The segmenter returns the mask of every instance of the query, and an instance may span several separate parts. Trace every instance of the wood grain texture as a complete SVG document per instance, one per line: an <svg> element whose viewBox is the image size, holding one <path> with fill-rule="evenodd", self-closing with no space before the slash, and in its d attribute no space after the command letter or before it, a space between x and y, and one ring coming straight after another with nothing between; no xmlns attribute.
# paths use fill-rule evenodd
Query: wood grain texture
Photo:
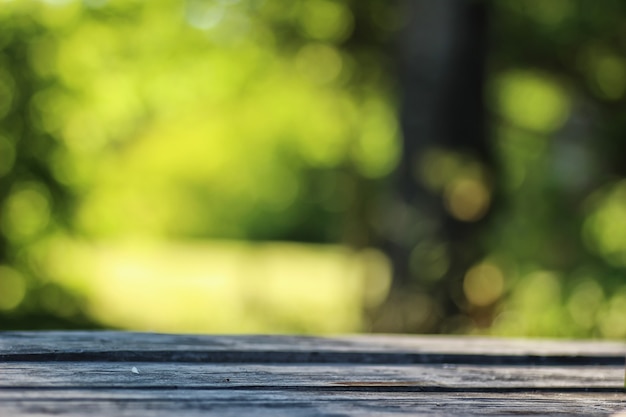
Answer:
<svg viewBox="0 0 626 417"><path fill-rule="evenodd" d="M618 342L495 339L466 337L460 338L441 336L408 336L374 335L324 338L299 336L221 336L179 335L121 332L3 332L0 337L0 361L47 360L64 361L87 360L128 361L146 361L240 363L374 363L387 364L444 363L570 365L582 364L623 365L626 345Z"/></svg>
<svg viewBox="0 0 626 417"><path fill-rule="evenodd" d="M287 416L405 416L428 415L446 416L529 415L564 416L609 416L626 408L623 398L620 394L586 394L521 393L517 395L492 393L424 393L352 392L286 391L282 390L268 391L161 391L157 395L140 390L116 392L78 390L64 392L60 395L51 396L49 392L33 392L32 395L3 398L0 404L1 415L14 416L42 416L53 415L76 416Z"/></svg>
<svg viewBox="0 0 626 417"><path fill-rule="evenodd" d="M563 415L610 416L626 410L626 395L623 391L625 345L617 342L513 340L478 338L395 336L298 337L292 336L213 336L110 332L0 332L0 416L140 416L278 416L459 415Z"/></svg>
<svg viewBox="0 0 626 417"><path fill-rule="evenodd" d="M31 388L48 387L151 387L155 389L174 388L199 388L213 389L247 387L310 387L336 389L365 389L372 388L392 390L402 389L413 390L454 389L486 391L538 390L605 390L620 391L624 375L623 367L577 367L533 366L529 367L511 366L442 365L417 365L405 366L393 365L323 364L242 364L238 365L220 364L204 364L77 362L50 363L30 362L18 363L0 363L0 389L15 387ZM138 373L132 372L134 366Z"/></svg>

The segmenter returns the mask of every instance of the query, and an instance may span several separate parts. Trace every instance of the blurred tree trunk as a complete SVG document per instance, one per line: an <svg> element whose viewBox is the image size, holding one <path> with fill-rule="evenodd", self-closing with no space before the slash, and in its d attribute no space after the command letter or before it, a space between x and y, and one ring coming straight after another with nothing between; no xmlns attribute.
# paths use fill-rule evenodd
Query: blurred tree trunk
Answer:
<svg viewBox="0 0 626 417"><path fill-rule="evenodd" d="M480 240L487 216L472 222L455 220L446 210L441 191L427 187L417 174L428 150L438 149L478 161L488 173L493 167L486 130L483 96L486 52L487 2L468 0L405 0L404 5L407 22L398 39L398 65L401 99L401 123L404 149L401 162L396 174L396 187L390 208L385 209L382 245L392 261L394 272L392 290L386 304L372 318L372 331L437 332L454 330L466 307L461 287L465 270L482 256ZM439 256L440 277L431 269Z"/></svg>

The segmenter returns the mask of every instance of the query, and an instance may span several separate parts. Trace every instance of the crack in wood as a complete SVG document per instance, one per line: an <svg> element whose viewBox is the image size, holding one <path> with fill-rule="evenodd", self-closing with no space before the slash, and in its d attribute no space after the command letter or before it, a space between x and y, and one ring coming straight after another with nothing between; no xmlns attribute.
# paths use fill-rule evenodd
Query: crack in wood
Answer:
<svg viewBox="0 0 626 417"><path fill-rule="evenodd" d="M75 351L28 353L0 353L0 362L84 362L88 361L107 362L162 362L185 363L274 363L279 364L302 363L369 364L438 364L461 365L514 365L539 366L624 366L624 356L609 355L605 356L579 355L503 355L420 353L358 352L317 351L309 352L285 351L181 351L161 350L141 351L120 350L116 351Z"/></svg>

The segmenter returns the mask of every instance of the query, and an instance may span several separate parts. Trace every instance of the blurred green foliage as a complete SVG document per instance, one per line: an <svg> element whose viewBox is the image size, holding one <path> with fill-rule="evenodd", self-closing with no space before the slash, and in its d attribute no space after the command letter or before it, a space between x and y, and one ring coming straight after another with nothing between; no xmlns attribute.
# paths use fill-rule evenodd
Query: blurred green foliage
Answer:
<svg viewBox="0 0 626 417"><path fill-rule="evenodd" d="M281 238L281 229L287 236L311 218L324 218L324 212L345 208L349 195L332 176L320 183L321 193L306 189L310 171L330 171L348 165L359 175L377 178L390 172L399 149L393 112L382 82L355 83L355 79L373 71L358 64L353 55L335 45L351 34L354 20L346 4L324 1L295 2L276 11L271 2L123 1L88 7L75 2L47 6L29 2L60 34L32 52L41 73L52 73L60 82L33 99L43 129L60 141L59 151L50 157L55 179L81 195L81 202L73 219L78 230L97 237L132 233L154 235L262 239ZM327 241L337 238L332 229L319 220L309 239ZM274 25L287 32L280 37Z"/></svg>
<svg viewBox="0 0 626 417"><path fill-rule="evenodd" d="M91 308L64 291L65 301L45 307L54 294L47 286L37 299L32 288L59 281L49 274L57 263L49 255L70 259L60 248L67 248L68 239L91 241L130 239L149 241L202 239L289 240L323 243L355 241L351 218L362 198L361 183L376 184L394 169L400 147L389 79L384 74L383 50L376 47L395 26L393 14L379 14L380 2L349 3L326 0L307 0L281 4L270 1L51 1L4 1L0 10L0 82L2 121L1 149L3 266L0 283L3 288L1 309L31 325L30 313L59 316L61 321L82 323L81 311ZM86 268L82 278L90 281Z"/></svg>
<svg viewBox="0 0 626 417"><path fill-rule="evenodd" d="M0 0L0 301L1 327L79 327L115 324L102 313L93 315L80 285L64 285L53 276L77 242L115 242L119 239L201 241L212 239L341 243L358 247L377 245L373 232L388 217L404 215L384 202L403 148L397 120L399 86L393 69L395 35L405 22L400 2L333 0L152 0ZM626 4L619 0L501 0L490 2L490 46L487 65L487 106L490 112L491 142L501 173L489 179L481 165L458 149L433 148L415 160L415 179L439 195L448 214L460 222L477 223L487 212L497 191L503 201L490 216L484 248L487 255L458 278L462 317L428 319L433 311L445 312L430 293L406 294L411 314L402 331L451 331L523 336L625 337L626 313L626 115ZM428 288L437 288L451 261L442 237L410 247L412 265ZM273 327L282 331L340 331L346 328L290 326L286 312ZM328 316L343 313L354 330L368 330L348 313L329 309Z"/></svg>
<svg viewBox="0 0 626 417"><path fill-rule="evenodd" d="M510 335L624 338L626 327L621 319L626 313L624 298L626 279L624 265L617 260L626 254L622 236L624 198L621 190L626 169L624 131L624 96L626 39L623 29L626 18L626 4L612 0L594 4L576 0L534 1L493 1L490 103L495 130L494 145L501 161L505 207L497 214L491 233L492 261L499 265L505 277L504 299L488 323L491 333Z"/></svg>

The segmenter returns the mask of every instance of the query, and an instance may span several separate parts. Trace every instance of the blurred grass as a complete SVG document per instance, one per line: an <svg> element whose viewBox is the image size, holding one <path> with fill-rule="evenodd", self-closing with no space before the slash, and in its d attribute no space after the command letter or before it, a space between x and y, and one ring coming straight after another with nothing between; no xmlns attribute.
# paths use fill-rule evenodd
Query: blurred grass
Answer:
<svg viewBox="0 0 626 417"><path fill-rule="evenodd" d="M41 250L41 262L54 280L82 297L87 302L89 315L106 326L138 330L191 332L248 333L352 333L366 330L363 315L365 308L377 306L386 296L390 283L390 266L384 255L374 250L353 251L340 246L285 243L256 244L232 241L172 242L124 242L88 244L66 241Z"/></svg>

